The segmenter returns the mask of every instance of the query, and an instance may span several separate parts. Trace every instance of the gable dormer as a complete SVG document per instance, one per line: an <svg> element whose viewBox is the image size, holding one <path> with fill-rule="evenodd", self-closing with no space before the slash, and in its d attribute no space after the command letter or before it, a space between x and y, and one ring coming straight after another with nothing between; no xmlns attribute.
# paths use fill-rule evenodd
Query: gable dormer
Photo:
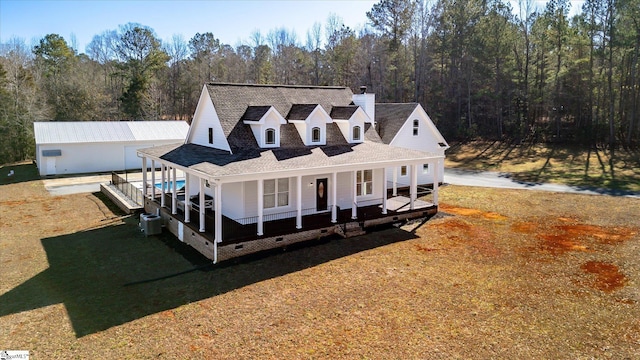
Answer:
<svg viewBox="0 0 640 360"><path fill-rule="evenodd" d="M205 85L199 99L193 119L189 128L185 144L197 144L203 146L229 151L231 150L222 125L216 109L214 105L209 91L206 85Z"/></svg>
<svg viewBox="0 0 640 360"><path fill-rule="evenodd" d="M366 122L371 122L367 114L360 106L354 105L350 105L348 106L335 106L332 108L330 116L338 126L343 136L350 143L360 143L364 141L364 126Z"/></svg>
<svg viewBox="0 0 640 360"><path fill-rule="evenodd" d="M327 132L325 124L333 122L329 115L319 104L293 104L287 116L287 122L294 124L303 142L307 146L322 145L326 145Z"/></svg>
<svg viewBox="0 0 640 360"><path fill-rule="evenodd" d="M261 148L274 148L280 146L280 126L287 122L273 106L248 106L241 119L244 124L250 125L251 129L258 144Z"/></svg>

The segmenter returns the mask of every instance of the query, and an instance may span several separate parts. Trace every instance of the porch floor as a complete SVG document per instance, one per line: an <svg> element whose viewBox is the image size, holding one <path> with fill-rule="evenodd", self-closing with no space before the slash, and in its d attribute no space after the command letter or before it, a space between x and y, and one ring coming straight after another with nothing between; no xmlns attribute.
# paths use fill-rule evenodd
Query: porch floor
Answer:
<svg viewBox="0 0 640 360"><path fill-rule="evenodd" d="M318 229L353 222L360 222L387 217L392 217L396 214L410 212L410 198L403 196L396 196L387 200L387 214L382 214L382 205L375 205L359 207L357 211L357 219L351 219L352 213L351 209L338 209L337 218L337 223L331 223L331 211L302 216L302 229L296 229L296 217L263 222L263 236L257 236L257 223L243 225L223 215L222 220L222 245L243 242L263 238L280 236L297 232ZM184 212L178 208L177 214L171 215L182 223L192 231L196 232L213 242L214 238L214 212L210 209L205 210L205 233L199 233L199 211L191 210L189 223L184 223L185 219ZM432 203L417 199L414 205L415 212L437 207ZM171 195L166 193L165 208L161 208L161 211L171 213ZM155 202L160 204L160 196L156 196Z"/></svg>

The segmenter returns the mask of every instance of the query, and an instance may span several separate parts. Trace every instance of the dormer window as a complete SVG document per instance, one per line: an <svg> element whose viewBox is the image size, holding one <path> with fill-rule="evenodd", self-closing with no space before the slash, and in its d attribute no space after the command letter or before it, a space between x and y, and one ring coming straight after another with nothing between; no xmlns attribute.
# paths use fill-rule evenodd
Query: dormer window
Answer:
<svg viewBox="0 0 640 360"><path fill-rule="evenodd" d="M265 143L268 145L272 145L276 144L276 133L275 129L271 128L267 128L265 132Z"/></svg>
<svg viewBox="0 0 640 360"><path fill-rule="evenodd" d="M333 120L337 125L345 140L346 140L350 143L359 143L363 142L365 124L370 120L365 111L361 107L354 105L349 105L347 106L333 106L330 115Z"/></svg>
<svg viewBox="0 0 640 360"><path fill-rule="evenodd" d="M361 140L361 127L359 126L354 126L352 135L353 141L357 141Z"/></svg>
<svg viewBox="0 0 640 360"><path fill-rule="evenodd" d="M241 119L245 125L249 125L258 145L262 148L276 148L280 146L280 141L281 125L286 124L286 120L280 115L274 107L270 106L248 106Z"/></svg>
<svg viewBox="0 0 640 360"><path fill-rule="evenodd" d="M413 120L413 136L417 136L419 132L419 120L415 119L417 120Z"/></svg>
<svg viewBox="0 0 640 360"><path fill-rule="evenodd" d="M312 129L312 142L316 143L321 141L321 130L319 127L315 127L313 128Z"/></svg>
<svg viewBox="0 0 640 360"><path fill-rule="evenodd" d="M331 118L320 104L293 104L290 109L286 117L289 124L293 124L305 146L311 146L326 145L327 137L327 125L333 122Z"/></svg>

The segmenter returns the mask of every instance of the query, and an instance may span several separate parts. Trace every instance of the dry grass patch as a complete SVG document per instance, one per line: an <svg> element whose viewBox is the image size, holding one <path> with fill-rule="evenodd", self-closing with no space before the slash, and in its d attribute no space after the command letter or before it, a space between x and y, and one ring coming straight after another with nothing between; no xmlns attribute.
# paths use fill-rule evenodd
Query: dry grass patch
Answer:
<svg viewBox="0 0 640 360"><path fill-rule="evenodd" d="M36 180L0 186L0 278L0 345L10 349L29 349L34 358L295 358L635 358L640 356L640 237L637 220L638 199L443 186L441 213L425 223L387 229L352 239L335 240L236 261L174 277L131 285L124 284L173 274L205 263L203 259L170 236L144 238L137 230L135 219L122 218L92 193L51 198ZM550 235L571 243L560 251L546 243Z"/></svg>

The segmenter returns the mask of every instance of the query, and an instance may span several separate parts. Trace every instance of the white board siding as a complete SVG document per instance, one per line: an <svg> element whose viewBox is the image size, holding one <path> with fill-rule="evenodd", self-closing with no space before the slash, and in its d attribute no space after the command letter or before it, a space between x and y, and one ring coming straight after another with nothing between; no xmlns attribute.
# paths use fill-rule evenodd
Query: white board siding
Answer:
<svg viewBox="0 0 640 360"><path fill-rule="evenodd" d="M235 218L253 217L258 215L258 201L257 197L258 191L258 181L246 181L244 184L244 216L239 216ZM287 206L264 209L263 212L264 215L296 211L296 195L297 193L296 178L292 176L289 180L289 205ZM303 201L303 209L306 207ZM303 192L304 190L304 181L303 183ZM292 217L296 217L294 213Z"/></svg>
<svg viewBox="0 0 640 360"><path fill-rule="evenodd" d="M199 101L189 132L187 143L191 143L223 150L230 151L230 148L225 136L216 111L205 87ZM213 144L209 143L209 128L213 128Z"/></svg>
<svg viewBox="0 0 640 360"><path fill-rule="evenodd" d="M277 112L275 109L271 108L271 109L265 116L262 123L250 124L251 129L257 142L260 147L265 148L276 148L280 146L280 127L284 120ZM266 142L265 131L270 128L275 129L275 144L267 144Z"/></svg>
<svg viewBox="0 0 640 360"><path fill-rule="evenodd" d="M354 94L352 97L354 104L359 106L365 111L368 116L367 122L373 122L375 118L375 94L371 93L367 93L363 94Z"/></svg>
<svg viewBox="0 0 640 360"><path fill-rule="evenodd" d="M440 153L441 149L437 143L442 141L436 137L426 122L430 120L426 114L417 107L416 108L405 122L394 138L390 143L390 145L405 148L427 152L436 153ZM417 119L419 127L417 136L413 136L413 121Z"/></svg>
<svg viewBox="0 0 640 360"><path fill-rule="evenodd" d="M294 124L299 134L305 145L309 146L316 145L326 145L326 124L333 122L330 117L319 104L304 121L294 120L289 121ZM320 142L312 142L312 129L315 127L320 128Z"/></svg>
<svg viewBox="0 0 640 360"><path fill-rule="evenodd" d="M223 215L231 219L237 219L245 217L244 185L241 181L237 183L227 183L222 185L222 211Z"/></svg>
<svg viewBox="0 0 640 360"><path fill-rule="evenodd" d="M352 208L352 199L353 188L352 179L352 172L342 172L337 174L337 180L338 184L337 189L337 204L341 209ZM330 189L331 188L332 184L329 184Z"/></svg>
<svg viewBox="0 0 640 360"><path fill-rule="evenodd" d="M419 185L434 184L433 177L434 166L438 166L438 182L442 183L444 178L443 173L443 163L444 162L440 161L436 164L431 164L427 173L423 173L423 166L421 165L418 166L418 171L417 184ZM400 166L397 166L397 187L408 187L410 184L411 167L407 166L407 176L400 176ZM387 168L387 180L389 184L389 189L391 189L393 178L393 168Z"/></svg>
<svg viewBox="0 0 640 360"><path fill-rule="evenodd" d="M332 173L327 173L318 175L304 176L301 179L302 210L311 209L310 213L316 213L316 180L326 178L328 181L328 186L327 193L329 206L333 205L331 200L333 195ZM229 202L242 202L244 207L243 216L236 212L232 218L236 219L257 216L257 181L248 181L243 183L242 197L230 198ZM353 182L351 172L344 172L336 174L338 182L336 198L338 206L343 209L352 208L352 202ZM265 215L279 213L291 212L290 217L295 217L296 206L297 184L296 177L289 177L289 206L266 209L263 212ZM378 169L374 171L374 186L373 195L367 198L382 198L382 186L380 183L382 169ZM223 207L225 207L226 199L223 194ZM225 193L227 193L227 189L225 184ZM228 216L226 212L224 216Z"/></svg>
<svg viewBox="0 0 640 360"><path fill-rule="evenodd" d="M418 105L403 125L389 145L420 151L433 153L439 155L444 155L446 147L441 147L438 143L446 143L444 139L439 132L425 111ZM433 184L433 169L430 169L429 174L423 174L421 167L419 167L418 176L418 184ZM439 182L443 182L444 162L438 162L438 166ZM418 136L413 136L413 120L419 120ZM398 182L409 183L409 177L405 180L399 176L400 172L398 169ZM388 181L392 181L392 171L387 171Z"/></svg>
<svg viewBox="0 0 640 360"><path fill-rule="evenodd" d="M365 129L364 128L365 120L369 119L365 113L360 107L352 116L349 120L333 120L338 126L344 138L350 143L358 143L363 142ZM361 128L360 133L360 140L353 140L353 127L358 126Z"/></svg>

